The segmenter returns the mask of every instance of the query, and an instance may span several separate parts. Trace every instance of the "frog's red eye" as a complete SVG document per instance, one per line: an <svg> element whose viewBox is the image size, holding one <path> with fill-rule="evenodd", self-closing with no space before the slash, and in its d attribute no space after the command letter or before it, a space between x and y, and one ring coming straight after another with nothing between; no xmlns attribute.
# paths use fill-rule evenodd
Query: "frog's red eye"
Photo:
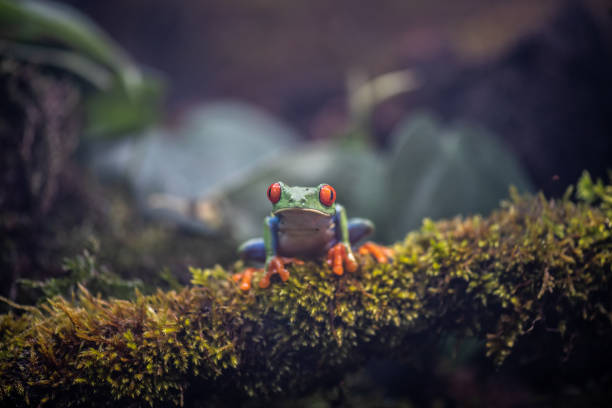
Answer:
<svg viewBox="0 0 612 408"><path fill-rule="evenodd" d="M325 184L325 185L321 186L319 193L319 198L321 203L326 206L331 206L335 201L336 197L336 193L334 189L334 188L329 185Z"/></svg>
<svg viewBox="0 0 612 408"><path fill-rule="evenodd" d="M280 200L281 196L282 189L280 184L281 183L277 182L269 186L267 193L268 199L274 204L275 204Z"/></svg>

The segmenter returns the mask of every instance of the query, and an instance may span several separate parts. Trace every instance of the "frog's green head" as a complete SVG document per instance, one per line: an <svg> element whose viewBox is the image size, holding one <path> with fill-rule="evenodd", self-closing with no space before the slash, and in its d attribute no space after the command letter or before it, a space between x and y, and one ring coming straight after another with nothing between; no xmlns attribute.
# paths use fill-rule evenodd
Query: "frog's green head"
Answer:
<svg viewBox="0 0 612 408"><path fill-rule="evenodd" d="M321 184L316 187L294 187L288 186L282 182L276 182L269 186L267 193L268 199L272 202L273 206L272 212L276 214L286 210L300 210L314 212L323 215L333 216L336 211L335 205L336 193L332 186L325 184Z"/></svg>

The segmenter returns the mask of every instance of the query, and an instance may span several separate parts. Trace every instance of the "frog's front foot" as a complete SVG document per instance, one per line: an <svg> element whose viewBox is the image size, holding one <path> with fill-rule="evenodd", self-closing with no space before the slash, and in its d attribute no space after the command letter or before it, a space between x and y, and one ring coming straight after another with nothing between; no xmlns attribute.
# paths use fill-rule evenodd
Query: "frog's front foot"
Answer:
<svg viewBox="0 0 612 408"><path fill-rule="evenodd" d="M270 284L270 280L273 274L278 274L283 282L287 281L290 275L288 271L284 266L290 263L299 264L303 264L304 262L296 258L283 257L275 256L268 262L267 269L263 277L259 283L260 288L267 288Z"/></svg>
<svg viewBox="0 0 612 408"><path fill-rule="evenodd" d="M348 248L344 243L338 243L329 249L327 256L327 263L331 266L334 273L338 275L343 275L345 267L347 271L352 272L356 271L358 267L358 264L350 248Z"/></svg>
<svg viewBox="0 0 612 408"><path fill-rule="evenodd" d="M373 242L367 242L359 248L359 253L362 255L366 255L370 254L380 263L388 263L390 258L391 260L394 255L393 249L377 244Z"/></svg>

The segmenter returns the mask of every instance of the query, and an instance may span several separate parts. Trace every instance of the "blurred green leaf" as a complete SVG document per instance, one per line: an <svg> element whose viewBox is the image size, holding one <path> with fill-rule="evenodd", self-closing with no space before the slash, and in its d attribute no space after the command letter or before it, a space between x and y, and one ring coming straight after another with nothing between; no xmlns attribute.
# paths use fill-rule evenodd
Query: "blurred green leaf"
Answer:
<svg viewBox="0 0 612 408"><path fill-rule="evenodd" d="M286 153L297 145L299 139L295 132L263 111L246 104L226 101L212 104L193 110L184 120L181 126L171 132L166 129L157 129L108 145L95 144L90 146L94 156L91 161L97 173L104 178L120 178L126 180L132 187L146 212L196 230L205 234L219 225L222 209L217 212L218 203L211 199L243 182L253 171L264 163L273 163L283 158ZM230 214L233 220L237 214Z"/></svg>
<svg viewBox="0 0 612 408"><path fill-rule="evenodd" d="M133 89L129 92L116 81L107 92L94 93L87 98L85 105L85 109L87 120L87 125L85 129L85 135L96 137L118 135L139 130L151 123L157 122L161 111L161 102L164 91L163 85L155 78L144 75L144 79L139 87Z"/></svg>
<svg viewBox="0 0 612 408"><path fill-rule="evenodd" d="M343 143L323 143L303 146L287 152L273 161L267 162L244 174L241 183L222 190L227 201L223 208L232 214L229 221L234 223L232 230L239 239L261 235L261 220L271 209L264 193L270 183L281 180L291 185L317 185L323 182L332 184L338 193L338 201L345 206L350 217L366 217L374 221L377 227L376 239L389 242L403 237L405 232L418 226L424 217L439 218L460 214L485 213L496 207L501 199L507 197L509 185L514 185L521 191L531 191L531 183L512 153L492 135L478 128L464 125L443 126L429 115L416 115L405 120L393 134L391 152L387 153Z"/></svg>
<svg viewBox="0 0 612 408"><path fill-rule="evenodd" d="M118 75L122 84L127 90L138 89L142 83L142 76L139 70L130 60L120 47L88 18L65 5L49 1L34 1L28 0L20 1L0 0L0 35L11 40L39 44L61 44L86 56L97 62L104 64Z"/></svg>
<svg viewBox="0 0 612 408"><path fill-rule="evenodd" d="M107 89L111 87L114 79L114 74L106 67L74 51L54 48L46 46L26 44L10 41L0 40L0 55L8 55L17 59L40 65L51 66L74 74L86 82L101 90Z"/></svg>
<svg viewBox="0 0 612 408"><path fill-rule="evenodd" d="M122 49L92 21L75 10L63 4L47 1L20 1L0 0L0 53L22 60L40 65L55 67L74 74L96 88L98 92L85 92L87 123L85 135L98 137L120 134L140 128L155 121L159 115L161 98L163 89L160 79L150 74L144 75L138 67Z"/></svg>
<svg viewBox="0 0 612 408"><path fill-rule="evenodd" d="M262 218L271 210L264 191L272 182L280 180L292 185L317 185L324 182L333 185L340 201L347 209L349 216L370 218L377 226L377 240L388 241L401 238L406 231L418 226L422 219L490 211L507 195L510 184L524 191L532 189L527 177L513 155L495 137L477 128L463 125L444 127L427 115L418 115L407 119L393 134L391 152L378 151L362 145L339 142L299 143L296 135L273 118L247 105L231 103L219 103L194 111L173 138L162 130L152 132L146 137L123 143L94 159L99 172L108 173L123 171L148 210L156 209L158 215L182 224L191 223L200 225L205 233L213 232L222 224L239 240L260 235ZM213 209L214 217L204 218L193 212L194 208Z"/></svg>
<svg viewBox="0 0 612 408"><path fill-rule="evenodd" d="M389 202L389 210L395 214L388 221L389 239L399 239L406 231L418 227L424 217L436 219L461 214L485 213L496 207L501 199L507 197L509 185L513 185L522 191L531 191L532 187L528 177L511 152L497 140L496 136L476 127L462 124L443 126L431 115L422 114L409 117L400 124L392 136L393 156L390 163L388 178L388 189L392 198Z"/></svg>

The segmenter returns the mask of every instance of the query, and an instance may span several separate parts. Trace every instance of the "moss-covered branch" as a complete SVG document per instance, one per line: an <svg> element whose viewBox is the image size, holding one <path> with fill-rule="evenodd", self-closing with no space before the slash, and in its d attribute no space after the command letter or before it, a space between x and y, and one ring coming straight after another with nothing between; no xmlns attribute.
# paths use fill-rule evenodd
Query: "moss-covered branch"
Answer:
<svg viewBox="0 0 612 408"><path fill-rule="evenodd" d="M23 314L0 315L0 401L8 405L35 405L47 401L68 406L112 405L168 402L180 405L185 397L195 398L261 396L299 392L348 371L374 356L390 355L407 360L416 356L420 348L443 333L481 338L491 359L500 364L513 353L529 353L516 344L538 338L538 333L552 334L565 348L549 351L568 354L585 328L603 342L612 340L612 303L610 279L612 275L612 188L584 177L578 187L579 202L547 200L541 196L527 198L515 196L487 218L475 217L435 222L426 220L421 229L395 245L396 256L393 264L381 265L362 257L360 271L337 278L326 266L313 262L293 267L287 284L275 282L269 289L242 293L223 269L193 270L194 286L150 296L138 296L135 301L103 300L82 289L75 300L55 298L41 307Z"/></svg>

